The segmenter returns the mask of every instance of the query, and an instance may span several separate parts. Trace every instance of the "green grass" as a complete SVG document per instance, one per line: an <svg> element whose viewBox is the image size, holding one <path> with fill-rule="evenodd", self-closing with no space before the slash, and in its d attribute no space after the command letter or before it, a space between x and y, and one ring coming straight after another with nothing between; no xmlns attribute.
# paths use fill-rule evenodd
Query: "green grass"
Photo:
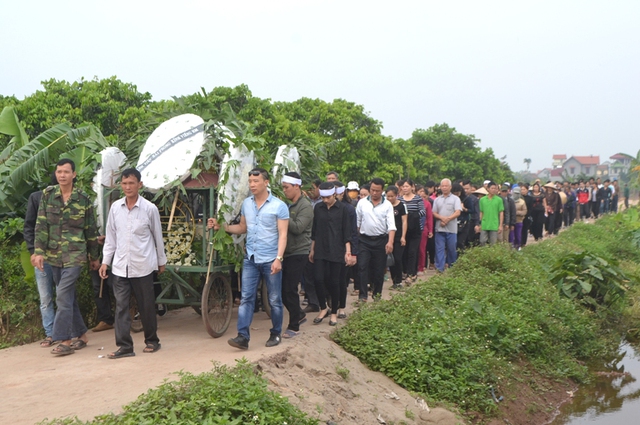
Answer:
<svg viewBox="0 0 640 425"><path fill-rule="evenodd" d="M621 309L586 309L577 302L560 295L558 289L549 283L549 271L552 264L567 253L588 250L604 258L616 257L621 260L638 261L640 255L616 220L608 216L595 225L578 224L556 238L516 252L502 245L475 249L468 252L448 272L413 287L404 294L363 308L350 317L349 323L334 334L334 339L345 349L358 357L372 369L383 372L408 390L424 394L432 400L454 403L463 410L477 410L488 414L496 409L488 388L509 377L511 361L527 360L538 370L549 376L571 378L579 382L588 378L588 370L578 361L603 356L617 346L618 333L609 331L611 321L622 314Z"/></svg>
<svg viewBox="0 0 640 425"><path fill-rule="evenodd" d="M80 424L99 425L185 424L229 425L262 424L317 425L319 420L311 418L289 403L287 399L268 389L266 380L257 373L252 365L243 359L234 367L216 365L213 371L195 375L183 372L179 373L180 379L174 382L168 382L142 395L134 402L124 407L123 413L102 415L86 423L76 418L68 419L58 419L41 423L60 425Z"/></svg>

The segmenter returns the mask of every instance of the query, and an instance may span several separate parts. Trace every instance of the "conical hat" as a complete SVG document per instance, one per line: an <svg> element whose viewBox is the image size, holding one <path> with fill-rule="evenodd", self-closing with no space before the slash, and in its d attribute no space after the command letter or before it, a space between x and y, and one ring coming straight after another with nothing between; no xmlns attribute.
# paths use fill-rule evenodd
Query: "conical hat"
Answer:
<svg viewBox="0 0 640 425"><path fill-rule="evenodd" d="M483 187L480 188L472 193L477 194L488 195L488 194L487 190Z"/></svg>

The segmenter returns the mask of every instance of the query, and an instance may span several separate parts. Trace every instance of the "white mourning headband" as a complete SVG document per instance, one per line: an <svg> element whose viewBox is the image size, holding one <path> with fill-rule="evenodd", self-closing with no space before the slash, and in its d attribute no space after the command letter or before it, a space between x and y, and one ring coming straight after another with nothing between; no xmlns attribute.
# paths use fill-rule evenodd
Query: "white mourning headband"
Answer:
<svg viewBox="0 0 640 425"><path fill-rule="evenodd" d="M301 186L302 184L302 180L291 176L284 175L282 178L281 183L287 183Z"/></svg>
<svg viewBox="0 0 640 425"><path fill-rule="evenodd" d="M343 194L345 190L345 187L343 186L341 186L336 188L336 194Z"/></svg>
<svg viewBox="0 0 640 425"><path fill-rule="evenodd" d="M327 197L332 195L336 193L336 190L334 186L333 188L329 189L320 189L319 192L321 197Z"/></svg>

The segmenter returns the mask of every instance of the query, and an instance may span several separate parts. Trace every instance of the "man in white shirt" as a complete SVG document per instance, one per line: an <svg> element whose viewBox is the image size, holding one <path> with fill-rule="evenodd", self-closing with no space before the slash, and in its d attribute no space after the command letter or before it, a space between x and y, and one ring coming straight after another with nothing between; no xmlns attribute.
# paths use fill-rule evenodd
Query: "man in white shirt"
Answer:
<svg viewBox="0 0 640 425"><path fill-rule="evenodd" d="M127 169L122 172L121 187L126 196L113 203L110 209L106 229L106 237L103 250L103 261L99 271L101 278L107 279L107 268L110 264L114 276L113 289L116 300L115 325L115 337L118 350L106 356L111 359L134 356L133 341L130 334L131 317L129 311L130 296L132 290L137 301L145 338L144 354L158 351L161 347L157 334L157 322L155 310L155 296L153 286L153 271L164 272L167 259L165 254L159 213L156 206L139 195L138 191L142 188L141 175L137 169Z"/></svg>
<svg viewBox="0 0 640 425"><path fill-rule="evenodd" d="M370 184L370 195L358 202L356 210L357 216L357 224L359 236L359 250L357 262L360 276L359 301L366 302L368 297L368 283L372 284L374 298L381 295L386 267L386 255L392 253L396 230L393 205L383 197L384 180L375 177Z"/></svg>

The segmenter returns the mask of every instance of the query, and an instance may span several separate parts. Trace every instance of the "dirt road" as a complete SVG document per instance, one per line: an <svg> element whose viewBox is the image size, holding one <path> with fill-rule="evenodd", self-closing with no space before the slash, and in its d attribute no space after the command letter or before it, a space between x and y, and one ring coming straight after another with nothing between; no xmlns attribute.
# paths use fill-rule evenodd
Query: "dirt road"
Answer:
<svg viewBox="0 0 640 425"><path fill-rule="evenodd" d="M200 317L190 308L171 311L159 320L159 335L163 348L155 354L143 354L143 334L134 334L136 357L113 360L102 357L115 349L113 330L97 333L89 332L89 345L71 356L55 357L36 343L0 350L0 424L33 424L46 418L73 417L88 420L99 414L121 411L121 407L148 390L176 377L174 372L182 370L197 373L211 370L213 360L225 364L234 364L236 359L244 357L259 364L274 390L279 391L306 412L325 421L332 420L340 424L361 424L377 423L377 414L386 420L402 421L407 410L413 410L418 423L457 423L450 412L438 409L427 414L408 393L381 374L369 371L354 357L346 353L328 338L332 329L326 321L315 326L310 319L301 329L303 334L291 340L284 340L278 347L266 348L264 344L268 338L271 322L265 312L256 313L252 324L250 349L244 352L231 347L225 342L235 334L237 308L229 329L223 337L214 340L205 331ZM337 366L350 369L349 379L345 380L336 373ZM354 306L348 305L347 315L352 312ZM347 304L352 304L355 298L350 296ZM419 419L426 415L429 422ZM385 287L386 297L390 291ZM285 325L288 319L285 311Z"/></svg>

